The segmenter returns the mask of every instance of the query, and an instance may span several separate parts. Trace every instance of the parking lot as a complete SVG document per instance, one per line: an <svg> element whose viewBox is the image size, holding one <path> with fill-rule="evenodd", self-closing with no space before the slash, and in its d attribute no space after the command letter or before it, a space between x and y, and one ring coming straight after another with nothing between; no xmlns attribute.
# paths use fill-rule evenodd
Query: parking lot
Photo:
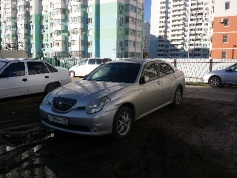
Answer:
<svg viewBox="0 0 237 178"><path fill-rule="evenodd" d="M0 100L0 177L103 177L237 177L237 112L236 114L237 91L237 87L213 88L206 86L188 86L184 95L183 102L179 107L175 108L168 106L145 117L136 122L131 133L127 139L122 141L113 140L110 136L96 137L88 137L56 132L42 126L40 120L38 108L44 96L43 94Z"/></svg>

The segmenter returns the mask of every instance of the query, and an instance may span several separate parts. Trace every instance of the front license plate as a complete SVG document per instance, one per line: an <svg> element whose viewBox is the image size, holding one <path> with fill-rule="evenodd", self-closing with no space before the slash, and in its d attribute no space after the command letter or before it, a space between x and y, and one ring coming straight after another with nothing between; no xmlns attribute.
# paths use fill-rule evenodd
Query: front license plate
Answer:
<svg viewBox="0 0 237 178"><path fill-rule="evenodd" d="M68 126L68 119L55 116L51 115L48 115L48 119L51 123L52 122L59 124Z"/></svg>

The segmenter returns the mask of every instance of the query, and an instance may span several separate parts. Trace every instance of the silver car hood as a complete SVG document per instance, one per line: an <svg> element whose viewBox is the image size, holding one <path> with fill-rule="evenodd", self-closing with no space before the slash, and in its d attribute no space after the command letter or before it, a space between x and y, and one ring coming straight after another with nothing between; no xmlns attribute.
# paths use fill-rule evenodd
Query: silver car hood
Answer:
<svg viewBox="0 0 237 178"><path fill-rule="evenodd" d="M67 84L60 87L52 92L53 97L58 97L58 96L62 97L69 98L77 99L77 102L76 107L82 107L86 106L95 100L104 96L108 96L109 94L119 90L131 84L127 83L115 83L111 82L93 81L89 81L83 80L81 81Z"/></svg>

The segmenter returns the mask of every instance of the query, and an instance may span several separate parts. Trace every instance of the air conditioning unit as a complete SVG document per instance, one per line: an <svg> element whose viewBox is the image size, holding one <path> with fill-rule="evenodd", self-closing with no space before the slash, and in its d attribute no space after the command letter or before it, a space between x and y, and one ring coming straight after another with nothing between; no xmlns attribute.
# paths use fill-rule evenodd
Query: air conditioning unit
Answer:
<svg viewBox="0 0 237 178"><path fill-rule="evenodd" d="M219 22L222 23L224 22L224 19L219 19Z"/></svg>

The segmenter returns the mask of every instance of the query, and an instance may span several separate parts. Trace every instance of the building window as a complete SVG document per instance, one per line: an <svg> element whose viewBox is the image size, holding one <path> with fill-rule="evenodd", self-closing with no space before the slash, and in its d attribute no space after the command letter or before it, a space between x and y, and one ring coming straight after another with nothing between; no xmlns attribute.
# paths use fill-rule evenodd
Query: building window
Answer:
<svg viewBox="0 0 237 178"><path fill-rule="evenodd" d="M91 24L92 22L92 18L87 18L87 24Z"/></svg>
<svg viewBox="0 0 237 178"><path fill-rule="evenodd" d="M222 51L222 56L221 57L222 59L226 59L227 57L227 52L226 51Z"/></svg>
<svg viewBox="0 0 237 178"><path fill-rule="evenodd" d="M228 43L228 35L223 35L223 43Z"/></svg>
<svg viewBox="0 0 237 178"><path fill-rule="evenodd" d="M87 56L89 58L93 57L92 56L92 53L88 53Z"/></svg>
<svg viewBox="0 0 237 178"><path fill-rule="evenodd" d="M231 9L230 8L230 2L225 2L225 10Z"/></svg>
<svg viewBox="0 0 237 178"><path fill-rule="evenodd" d="M224 26L229 26L229 19L225 19L223 20Z"/></svg>

